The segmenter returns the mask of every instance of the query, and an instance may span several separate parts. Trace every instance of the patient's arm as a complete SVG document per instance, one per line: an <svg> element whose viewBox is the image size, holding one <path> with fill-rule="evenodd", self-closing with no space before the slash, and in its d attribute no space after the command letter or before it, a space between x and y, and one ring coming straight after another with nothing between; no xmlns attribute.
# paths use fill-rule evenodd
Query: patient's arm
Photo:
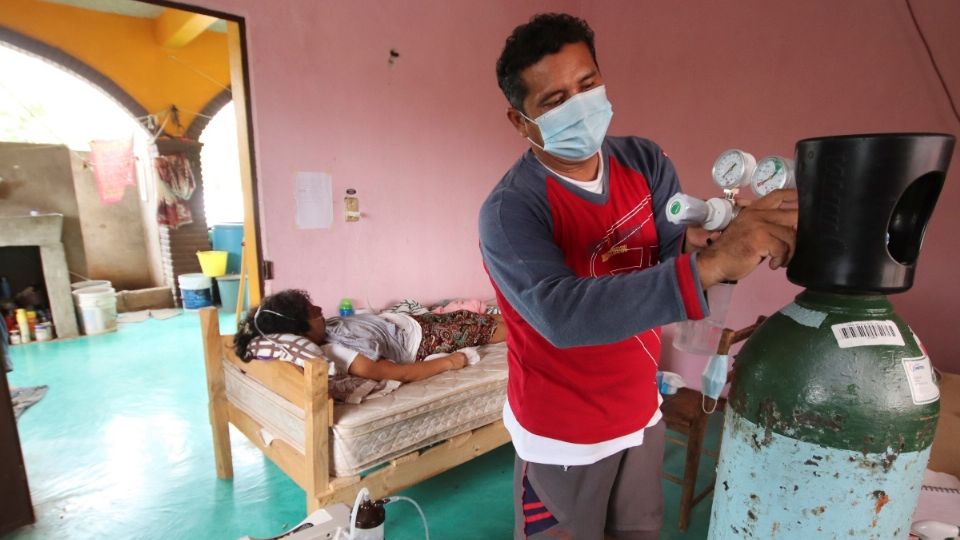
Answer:
<svg viewBox="0 0 960 540"><path fill-rule="evenodd" d="M462 353L456 352L444 357L407 364L398 364L386 359L375 361L359 353L350 365L348 372L352 375L359 377L381 381L386 380L397 380L403 382L410 382L424 379L437 374L454 369L462 369L467 363L467 357Z"/></svg>

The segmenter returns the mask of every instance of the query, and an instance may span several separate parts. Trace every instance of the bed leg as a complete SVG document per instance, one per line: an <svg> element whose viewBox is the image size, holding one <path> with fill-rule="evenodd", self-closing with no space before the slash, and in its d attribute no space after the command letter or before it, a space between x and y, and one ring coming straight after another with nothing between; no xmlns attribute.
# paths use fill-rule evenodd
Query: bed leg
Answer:
<svg viewBox="0 0 960 540"><path fill-rule="evenodd" d="M304 369L305 383L304 390L305 436L304 446L305 450L305 480L304 485L307 497L308 512L319 508L319 494L329 491L329 453L328 448L329 416L327 363L322 361L310 361L305 363Z"/></svg>
<svg viewBox="0 0 960 540"><path fill-rule="evenodd" d="M217 477L224 480L233 478L232 456L229 432L229 420L225 388L225 380L223 366L222 343L219 326L218 313L216 308L205 308L200 311L201 326L204 345L204 352L209 402L209 414L212 431Z"/></svg>

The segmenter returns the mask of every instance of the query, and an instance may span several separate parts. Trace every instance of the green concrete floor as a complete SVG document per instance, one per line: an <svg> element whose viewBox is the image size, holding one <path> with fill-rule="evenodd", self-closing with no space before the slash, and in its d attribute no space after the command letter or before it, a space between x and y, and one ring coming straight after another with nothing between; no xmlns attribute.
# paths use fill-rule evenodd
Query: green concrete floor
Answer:
<svg viewBox="0 0 960 540"><path fill-rule="evenodd" d="M197 315L186 314L164 321L153 320L122 326L117 333L11 347L15 371L9 374L11 386L49 385L47 396L23 414L18 424L38 523L4 536L1 540L107 538L154 539L234 539L244 535L265 536L278 534L303 519L305 511L304 493L237 431L232 431L235 476L231 482L216 479L207 411L200 331ZM420 503L429 521L432 539L491 540L512 538L511 492L513 451L508 445L402 492ZM676 529L679 487L664 481L666 509L662 539L705 539L711 501L709 497L694 509L691 529L683 534ZM388 506L387 538L391 540L418 540L424 537L418 515L411 505L399 503ZM665 461L666 470L679 474L684 463L683 448L668 444ZM707 457L701 465L701 481L710 475L714 462ZM708 439L715 446L718 432L715 421ZM232 317L222 316L223 328L229 328Z"/></svg>

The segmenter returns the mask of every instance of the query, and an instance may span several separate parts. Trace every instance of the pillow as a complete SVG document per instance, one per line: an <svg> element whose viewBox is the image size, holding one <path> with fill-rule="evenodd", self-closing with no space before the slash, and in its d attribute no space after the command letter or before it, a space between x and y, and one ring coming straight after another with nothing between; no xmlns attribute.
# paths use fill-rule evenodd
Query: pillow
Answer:
<svg viewBox="0 0 960 540"><path fill-rule="evenodd" d="M381 312L396 313L405 313L411 315L422 315L430 312L427 308L415 300L409 299L404 299L398 303L383 310Z"/></svg>
<svg viewBox="0 0 960 540"><path fill-rule="evenodd" d="M247 347L247 351L254 360L283 360L303 367L303 360L312 360L323 357L323 352L317 344L304 337L293 334L271 334L265 337L259 337L252 339Z"/></svg>
<svg viewBox="0 0 960 540"><path fill-rule="evenodd" d="M270 360L277 359L291 362L302 368L305 360L310 360L324 357L320 347L305 337L292 334L271 334L265 337L257 337L248 344L247 351L254 360Z"/></svg>

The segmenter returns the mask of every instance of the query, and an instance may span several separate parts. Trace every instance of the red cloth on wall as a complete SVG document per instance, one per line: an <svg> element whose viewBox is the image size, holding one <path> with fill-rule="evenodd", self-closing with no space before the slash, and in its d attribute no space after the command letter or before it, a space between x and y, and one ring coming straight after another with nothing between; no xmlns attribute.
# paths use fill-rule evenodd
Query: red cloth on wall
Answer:
<svg viewBox="0 0 960 540"><path fill-rule="evenodd" d="M189 207L185 202L190 199L196 187L196 184L189 159L182 153L156 157L155 163L158 175L158 223L175 229L182 225L193 223L192 214Z"/></svg>
<svg viewBox="0 0 960 540"><path fill-rule="evenodd" d="M101 140L91 141L91 160L101 202L105 205L122 201L126 186L136 184L135 158L133 148L133 137L122 140Z"/></svg>

